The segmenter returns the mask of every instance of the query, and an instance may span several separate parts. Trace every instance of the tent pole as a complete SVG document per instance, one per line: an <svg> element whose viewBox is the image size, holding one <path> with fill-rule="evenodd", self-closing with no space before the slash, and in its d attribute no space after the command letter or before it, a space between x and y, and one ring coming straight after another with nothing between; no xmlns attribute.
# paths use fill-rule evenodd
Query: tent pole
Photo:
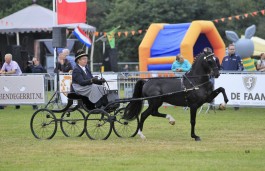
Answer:
<svg viewBox="0 0 265 171"><path fill-rule="evenodd" d="M90 67L92 73L93 71L93 61L94 47L95 35L93 31L92 34L93 32L92 44L91 48L90 61Z"/></svg>
<svg viewBox="0 0 265 171"><path fill-rule="evenodd" d="M20 44L19 32L16 32L16 40L18 47Z"/></svg>

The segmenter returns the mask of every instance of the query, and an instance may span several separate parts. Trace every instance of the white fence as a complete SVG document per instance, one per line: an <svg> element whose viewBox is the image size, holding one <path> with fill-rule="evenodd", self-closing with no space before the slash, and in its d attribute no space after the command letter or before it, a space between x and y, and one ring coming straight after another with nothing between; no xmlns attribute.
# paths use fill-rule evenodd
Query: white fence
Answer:
<svg viewBox="0 0 265 171"><path fill-rule="evenodd" d="M46 104L56 89L56 75L44 74L26 74L22 76L0 76L0 105L17 104ZM226 91L229 101L228 105L265 107L265 90L264 86L265 82L265 73L259 72L222 72L219 78L215 80L215 88L224 87ZM177 74L170 71L157 71L155 72L122 72L118 73L106 72L102 75L108 82L110 88L114 90L118 89L119 91L120 98L131 98L135 84L139 78L146 79L158 77L181 77L183 73L179 73ZM66 103L67 99L66 96L70 89L71 79L71 75L65 74L59 75L59 86L60 96L63 103ZM223 102L223 97L219 94L215 100L215 104L219 104ZM101 77L101 73L92 73L100 77Z"/></svg>

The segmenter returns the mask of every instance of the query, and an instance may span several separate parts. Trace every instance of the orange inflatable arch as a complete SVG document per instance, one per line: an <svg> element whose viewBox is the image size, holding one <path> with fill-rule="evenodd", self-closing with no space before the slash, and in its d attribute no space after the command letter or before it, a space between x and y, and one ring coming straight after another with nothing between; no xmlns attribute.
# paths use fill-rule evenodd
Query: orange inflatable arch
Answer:
<svg viewBox="0 0 265 171"><path fill-rule="evenodd" d="M216 56L217 56L221 62L225 54L225 45L214 24L210 21L193 21L192 23L174 24L151 24L146 34L139 47L139 67L140 71L171 70L171 65L175 60L175 56L180 53L188 60L192 63L195 55L202 51L204 47L211 47Z"/></svg>

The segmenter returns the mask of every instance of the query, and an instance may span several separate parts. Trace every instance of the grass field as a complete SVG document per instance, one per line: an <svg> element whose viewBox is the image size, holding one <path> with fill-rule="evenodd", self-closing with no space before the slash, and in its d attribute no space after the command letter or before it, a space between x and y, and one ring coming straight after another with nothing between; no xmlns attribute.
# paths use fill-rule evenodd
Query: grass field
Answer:
<svg viewBox="0 0 265 171"><path fill-rule="evenodd" d="M84 135L79 138L70 138L64 137L60 129L52 140L36 140L31 133L29 124L31 116L34 112L31 106L21 106L21 110L16 110L14 106L10 106L5 109L0 111L0 170L74 170L91 170L95 171L99 170L132 171L144 171L193 170L223 170L237 170L242 171L265 170L265 114L264 109L242 108L235 112L232 107L224 111L217 111L215 114L212 110L207 114L203 113L197 116L196 132L201 138L202 142L195 142L190 136L189 112L178 108L171 107L165 108L161 108L160 112L172 114L176 121L176 125L171 126L166 119L150 117L147 119L143 132L148 139L142 140L137 136L133 138L125 139L118 138L113 132L108 140L104 141L91 141Z"/></svg>

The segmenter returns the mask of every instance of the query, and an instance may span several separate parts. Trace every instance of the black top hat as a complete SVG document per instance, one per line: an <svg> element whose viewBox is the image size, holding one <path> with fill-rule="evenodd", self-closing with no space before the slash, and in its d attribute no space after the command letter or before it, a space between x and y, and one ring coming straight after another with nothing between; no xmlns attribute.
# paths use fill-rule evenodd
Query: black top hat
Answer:
<svg viewBox="0 0 265 171"><path fill-rule="evenodd" d="M204 52L212 53L212 49L209 47L205 47L204 50Z"/></svg>
<svg viewBox="0 0 265 171"><path fill-rule="evenodd" d="M84 56L88 57L88 53L87 55L82 49L80 49L76 52L75 57L75 61L76 63L78 59Z"/></svg>

